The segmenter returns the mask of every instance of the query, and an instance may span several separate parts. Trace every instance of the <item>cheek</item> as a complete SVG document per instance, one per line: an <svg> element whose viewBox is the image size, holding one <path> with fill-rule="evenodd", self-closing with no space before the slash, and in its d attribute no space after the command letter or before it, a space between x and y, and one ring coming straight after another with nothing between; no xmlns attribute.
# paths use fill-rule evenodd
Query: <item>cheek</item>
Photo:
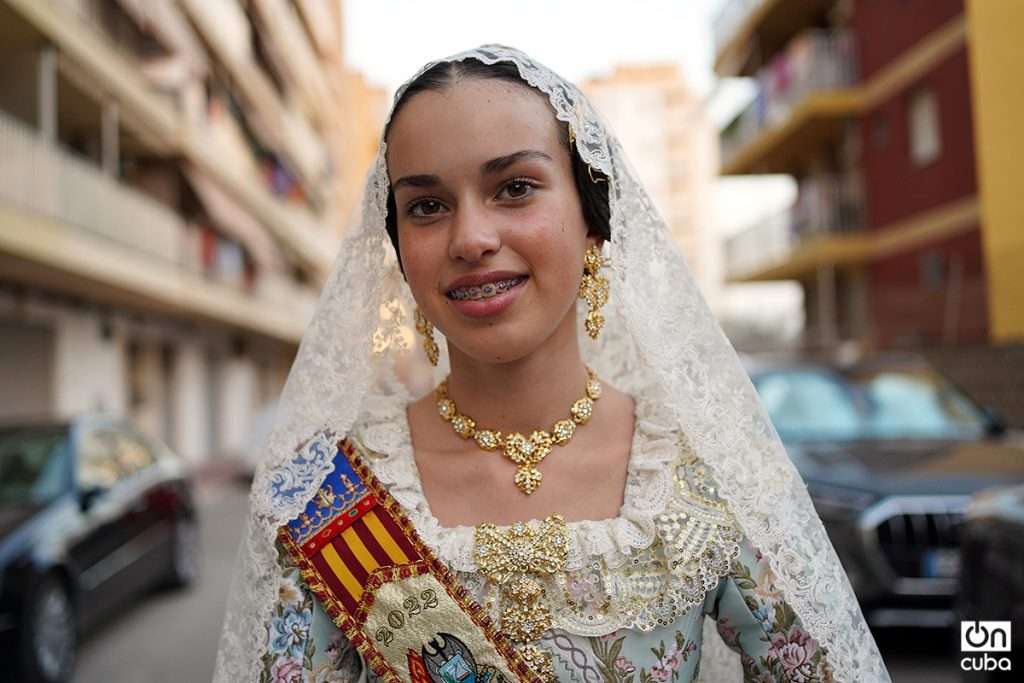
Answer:
<svg viewBox="0 0 1024 683"><path fill-rule="evenodd" d="M543 280L543 284L559 290L576 287L579 277L574 264L578 261L582 270L582 254L586 247L586 229L581 217L577 217L567 210L558 212L548 212L540 216L523 231L519 243L530 256L531 266Z"/></svg>
<svg viewBox="0 0 1024 683"><path fill-rule="evenodd" d="M417 234L413 228L399 228L399 245L402 257L402 263L406 280L414 296L418 301L423 300L426 292L435 287L440 265L437 254L438 245L433 244L426 234Z"/></svg>

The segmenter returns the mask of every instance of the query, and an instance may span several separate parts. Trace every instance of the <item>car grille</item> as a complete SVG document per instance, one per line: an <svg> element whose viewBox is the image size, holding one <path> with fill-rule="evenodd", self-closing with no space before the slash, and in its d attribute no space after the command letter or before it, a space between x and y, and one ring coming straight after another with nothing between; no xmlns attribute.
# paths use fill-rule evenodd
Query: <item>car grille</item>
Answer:
<svg viewBox="0 0 1024 683"><path fill-rule="evenodd" d="M887 561L897 575L912 578L930 578L934 573L928 570L929 552L946 550L950 552L959 548L959 531L963 518L961 513L947 512L943 513L926 513L900 514L883 521L878 525L876 531L880 548Z"/></svg>
<svg viewBox="0 0 1024 683"><path fill-rule="evenodd" d="M960 529L970 496L961 495L945 496L924 495L920 496L895 496L884 499L865 512L861 522L862 529L868 534L869 546L874 546L877 553L876 559L885 565L885 573L893 579L905 579L913 583L902 585L923 588L927 582L941 581L947 583L959 574Z"/></svg>

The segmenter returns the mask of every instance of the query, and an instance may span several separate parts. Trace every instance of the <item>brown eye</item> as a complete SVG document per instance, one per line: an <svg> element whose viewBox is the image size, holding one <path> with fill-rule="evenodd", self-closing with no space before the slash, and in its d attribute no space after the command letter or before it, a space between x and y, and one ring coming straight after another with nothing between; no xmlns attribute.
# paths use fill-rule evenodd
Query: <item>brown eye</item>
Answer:
<svg viewBox="0 0 1024 683"><path fill-rule="evenodd" d="M506 184L502 189L498 196L504 196L511 199L518 199L526 197L530 195L535 187L531 182L524 179L514 179Z"/></svg>
<svg viewBox="0 0 1024 683"><path fill-rule="evenodd" d="M408 215L415 217L426 217L435 215L441 211L443 205L439 201L432 199L424 199L413 202L408 208Z"/></svg>

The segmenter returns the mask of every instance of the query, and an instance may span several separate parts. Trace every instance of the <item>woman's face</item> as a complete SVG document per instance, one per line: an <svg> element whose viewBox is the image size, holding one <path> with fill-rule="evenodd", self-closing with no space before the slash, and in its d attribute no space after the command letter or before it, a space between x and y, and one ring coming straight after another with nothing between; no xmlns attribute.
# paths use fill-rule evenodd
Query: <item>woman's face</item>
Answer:
<svg viewBox="0 0 1024 683"><path fill-rule="evenodd" d="M570 158L559 127L546 97L524 86L494 79L464 79L438 91L420 92L410 98L390 125L387 162L395 200L400 250L405 274L420 311L445 334L450 346L481 362L505 362L524 357L557 333L575 335L575 307L586 248L599 239L589 236L574 183Z"/></svg>

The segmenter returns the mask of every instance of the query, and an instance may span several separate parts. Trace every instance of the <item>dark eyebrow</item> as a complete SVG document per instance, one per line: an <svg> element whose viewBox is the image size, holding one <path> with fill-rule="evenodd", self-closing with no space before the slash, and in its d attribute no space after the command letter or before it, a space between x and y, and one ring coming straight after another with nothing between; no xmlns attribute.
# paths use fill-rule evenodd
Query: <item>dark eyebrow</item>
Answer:
<svg viewBox="0 0 1024 683"><path fill-rule="evenodd" d="M481 173L484 175L489 175L501 172L517 162L536 159L545 160L551 163L552 159L548 154L541 151L528 149L515 152L511 154L493 159L486 162L481 166Z"/></svg>
<svg viewBox="0 0 1024 683"><path fill-rule="evenodd" d="M552 162L552 158L547 154L541 151L528 149L519 151L490 160L481 165L481 173L486 176L501 172L517 162L536 159ZM399 177L392 186L392 192L403 186L421 188L429 188L436 187L442 183L437 175L421 174Z"/></svg>
<svg viewBox="0 0 1024 683"><path fill-rule="evenodd" d="M392 192L402 186L416 187L421 188L430 188L440 185L440 178L435 175L418 175L404 176L395 181L392 187Z"/></svg>

